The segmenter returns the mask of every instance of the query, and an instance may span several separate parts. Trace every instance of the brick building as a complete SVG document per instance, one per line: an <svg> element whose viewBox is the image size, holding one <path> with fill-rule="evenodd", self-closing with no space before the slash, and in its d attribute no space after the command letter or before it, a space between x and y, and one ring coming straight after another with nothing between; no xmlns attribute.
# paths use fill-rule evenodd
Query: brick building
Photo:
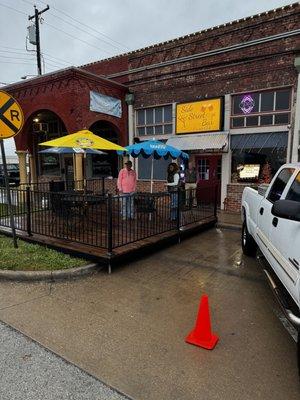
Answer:
<svg viewBox="0 0 300 400"><path fill-rule="evenodd" d="M48 179L58 179L62 177L74 178L73 155L64 155L66 156L39 154L39 143L86 128L91 130L96 134L101 132L101 136L122 145L127 144L127 106L124 99L128 90L126 86L114 81L79 68L72 67L66 69L10 85L4 89L13 95L19 102L23 110L25 121L24 128L15 138L17 153L19 158L21 178L21 182L27 182L29 178L26 174L26 156L29 155L30 173L30 181ZM121 100L121 117L90 111L90 91ZM102 174L104 167L109 174L116 176L118 169L118 157L114 152L105 156L104 163L100 156L93 156L93 163L88 155L87 176Z"/></svg>
<svg viewBox="0 0 300 400"><path fill-rule="evenodd" d="M73 131L84 125L89 128L97 120L104 120L112 124L120 144L132 143L136 137L142 140L154 137L189 152L191 165L196 168L198 185L203 186L219 185L220 191L220 204L230 210L238 210L240 196L245 182L255 185L262 181L267 182L278 167L284 162L298 159L300 107L300 33L299 2L281 8L246 18L105 60L85 65L78 69L65 70L26 82L14 84L5 88L18 99L24 108L27 118L33 115L43 98L49 94L55 106L52 110L64 121L66 131ZM91 112L88 107L88 90L94 90L105 93L122 100L123 117L118 120ZM16 139L17 150L32 150L27 127ZM139 178L143 180L149 179L149 160L138 159L137 167ZM158 182L165 179L166 161L155 162L155 177ZM74 93L80 94L74 104ZM47 101L41 108L48 109Z"/></svg>

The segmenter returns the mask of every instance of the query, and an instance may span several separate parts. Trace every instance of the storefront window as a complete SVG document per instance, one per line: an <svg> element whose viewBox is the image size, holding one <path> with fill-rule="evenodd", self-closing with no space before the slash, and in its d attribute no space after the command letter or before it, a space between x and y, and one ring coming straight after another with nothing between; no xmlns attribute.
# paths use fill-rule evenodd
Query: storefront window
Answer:
<svg viewBox="0 0 300 400"><path fill-rule="evenodd" d="M198 162L198 176L200 180L209 180L209 159L199 159Z"/></svg>
<svg viewBox="0 0 300 400"><path fill-rule="evenodd" d="M40 146L41 143L55 139L66 134L66 129L62 120L54 113L48 110L43 110L36 113L32 118L32 123L30 129L33 145L33 150L36 155L37 161L37 169L39 175L56 176L60 176L64 168L63 157L56 154L41 154L40 151L47 149Z"/></svg>
<svg viewBox="0 0 300 400"><path fill-rule="evenodd" d="M162 106L142 109L136 110L136 132L137 136L143 136L147 135L151 136L169 134L173 133L172 114L172 105Z"/></svg>
<svg viewBox="0 0 300 400"><path fill-rule="evenodd" d="M166 160L162 158L163 159L153 160L153 179L156 180L166 180L167 176L167 170L168 166L172 160ZM151 157L147 159L140 157L138 160L138 177L139 179L143 179L150 180L151 176L151 165L152 161Z"/></svg>
<svg viewBox="0 0 300 400"><path fill-rule="evenodd" d="M232 97L232 105L231 128L249 127L275 125L284 125L288 124L290 120L291 98L291 89L281 89L266 91L240 94Z"/></svg>
<svg viewBox="0 0 300 400"><path fill-rule="evenodd" d="M52 176L59 176L60 174L60 164L59 155L51 155L44 154L40 156L41 166L41 172L43 175Z"/></svg>
<svg viewBox="0 0 300 400"><path fill-rule="evenodd" d="M232 161L232 182L238 182L265 183L269 183L276 172L286 161L287 142L288 138L287 132L272 132L274 133L232 135L231 139Z"/></svg>

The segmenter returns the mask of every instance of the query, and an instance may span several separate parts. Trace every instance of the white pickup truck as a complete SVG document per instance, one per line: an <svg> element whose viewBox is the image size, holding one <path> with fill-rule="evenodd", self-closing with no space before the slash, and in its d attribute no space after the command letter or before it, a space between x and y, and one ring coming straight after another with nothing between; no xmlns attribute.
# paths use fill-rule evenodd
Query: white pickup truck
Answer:
<svg viewBox="0 0 300 400"><path fill-rule="evenodd" d="M278 171L268 187L262 186L257 191L249 187L244 188L242 200L242 218L243 222L242 235L242 248L245 255L250 256L255 256L258 247L272 269L264 270L278 301L290 322L300 331L300 214L300 163L296 164L285 164ZM298 333L298 363L300 372L300 333Z"/></svg>

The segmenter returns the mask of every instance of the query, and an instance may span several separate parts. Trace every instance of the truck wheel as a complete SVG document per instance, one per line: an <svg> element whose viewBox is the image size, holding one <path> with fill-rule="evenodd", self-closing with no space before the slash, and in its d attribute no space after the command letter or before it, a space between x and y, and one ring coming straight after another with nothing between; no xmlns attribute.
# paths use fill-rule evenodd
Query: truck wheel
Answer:
<svg viewBox="0 0 300 400"><path fill-rule="evenodd" d="M250 257L255 257L257 249L257 245L253 238L248 231L246 222L244 220L242 228L242 249L244 254Z"/></svg>

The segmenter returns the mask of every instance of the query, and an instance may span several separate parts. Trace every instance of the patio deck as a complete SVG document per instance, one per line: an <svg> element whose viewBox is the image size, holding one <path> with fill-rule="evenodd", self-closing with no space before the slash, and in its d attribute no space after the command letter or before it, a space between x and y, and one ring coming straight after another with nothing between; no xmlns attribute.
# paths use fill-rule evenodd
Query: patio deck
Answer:
<svg viewBox="0 0 300 400"><path fill-rule="evenodd" d="M15 195L14 218L18 237L24 240L43 244L59 250L88 258L97 262L107 264L110 273L112 267L116 262L138 253L144 253L148 249L160 249L163 244L178 242L184 236L196 230L202 230L216 223L216 210L214 196L192 203L178 192L177 204L175 208L172 204L172 195L168 193L137 193L130 199L123 196L83 195L72 193L57 193L33 191L28 189L25 191L20 191ZM0 232L10 234L10 225L7 209L0 216ZM124 209L128 215L124 219Z"/></svg>
<svg viewBox="0 0 300 400"><path fill-rule="evenodd" d="M112 267L118 262L123 262L131 256L138 257L142 254L143 255L152 250L158 251L164 246L177 243L182 239L194 233L208 229L216 225L217 218L213 216L209 216L200 221L181 228L179 232L176 229L143 239L115 248L112 253L108 253L107 249L91 245L76 242L69 239L51 237L44 235L34 233L30 236L24 231L16 229L16 233L18 238L31 243L37 243L75 256L79 256L97 262L101 265L106 265L110 273ZM0 226L0 233L6 235L11 236L11 228Z"/></svg>

